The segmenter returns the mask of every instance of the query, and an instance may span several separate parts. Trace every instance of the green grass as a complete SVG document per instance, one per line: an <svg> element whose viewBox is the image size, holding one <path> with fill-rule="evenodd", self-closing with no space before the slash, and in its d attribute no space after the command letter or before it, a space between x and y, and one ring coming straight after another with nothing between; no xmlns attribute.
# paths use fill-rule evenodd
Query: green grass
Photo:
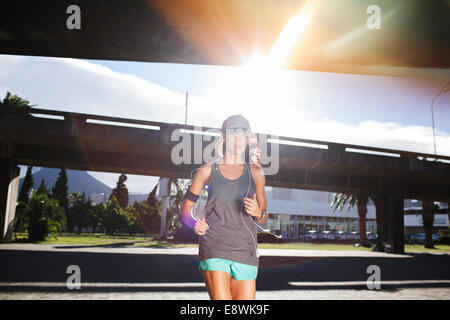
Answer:
<svg viewBox="0 0 450 320"><path fill-rule="evenodd" d="M405 244L405 251L406 253L411 252L424 252L443 253L450 253L450 245L439 244L435 244L435 249L431 249L425 248L423 244Z"/></svg>
<svg viewBox="0 0 450 320"><path fill-rule="evenodd" d="M298 242L293 242L291 243L259 243L257 248L266 249L288 249L311 250L363 250L370 251L370 248L360 247L356 247L351 244L340 244L320 243Z"/></svg>
<svg viewBox="0 0 450 320"><path fill-rule="evenodd" d="M198 247L198 244L188 243L179 243L168 240L154 240L145 242L137 243L134 245L139 247L160 248L179 248L194 247L192 248Z"/></svg>
<svg viewBox="0 0 450 320"><path fill-rule="evenodd" d="M141 247L156 248L169 248L198 247L198 244L192 243L181 243L171 240L160 240L153 237L125 236L109 236L102 234L83 234L79 235L63 234L55 238L50 238L44 241L34 242L40 244L70 244L74 245L111 246ZM356 247L352 244L308 243L310 242L292 242L288 243L258 243L258 248L263 249L288 249L311 250L356 250L371 251L371 248L360 247ZM450 253L450 245L435 245L435 249L425 249L423 244L405 244L405 252L429 252ZM15 242L24 243L28 242L26 234L14 233Z"/></svg>
<svg viewBox="0 0 450 320"><path fill-rule="evenodd" d="M62 234L64 235L59 235L55 238L50 237L44 241L37 241L32 243L43 244L72 244L95 245L109 245L121 243L128 243L131 245L135 243L142 242L149 242L150 238L137 237L129 236L109 236L102 234ZM13 242L19 242L24 243L28 242L26 234L22 234L16 233L14 239L18 239Z"/></svg>
<svg viewBox="0 0 450 320"><path fill-rule="evenodd" d="M169 240L160 240L150 236L140 236L142 237L134 236L110 236L103 234L62 234L54 238L50 237L44 241L37 241L31 243L41 244L62 244L83 245L102 246L100 245L109 246L135 246L142 247L165 248L192 247L197 247L199 244L179 243ZM27 239L27 234L14 233L14 242L19 243L30 243Z"/></svg>
<svg viewBox="0 0 450 320"><path fill-rule="evenodd" d="M296 242L292 243L277 244L265 243L259 243L257 248L272 249L288 249L311 250L356 250L371 251L373 248L360 247L356 247L352 244L339 244L323 243ZM450 253L450 245L435 245L435 249L431 249L425 248L423 244L405 244L405 252L423 252L446 253Z"/></svg>

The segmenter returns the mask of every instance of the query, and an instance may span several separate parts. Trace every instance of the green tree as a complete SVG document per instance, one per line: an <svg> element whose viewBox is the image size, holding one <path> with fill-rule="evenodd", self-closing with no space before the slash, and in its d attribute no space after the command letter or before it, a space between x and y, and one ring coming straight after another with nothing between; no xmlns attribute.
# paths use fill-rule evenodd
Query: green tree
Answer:
<svg viewBox="0 0 450 320"><path fill-rule="evenodd" d="M86 226L86 216L89 211L91 206L90 201L86 199L85 191L82 193L75 191L69 194L69 204L67 217L67 221L68 231L72 232L74 227L77 226L79 235L81 232L82 228Z"/></svg>
<svg viewBox="0 0 450 320"><path fill-rule="evenodd" d="M134 205L131 205L126 207L123 211L123 212L127 219L127 232L129 235L133 235L140 232L146 232L140 228L137 224L135 220L136 213L136 209Z"/></svg>
<svg viewBox="0 0 450 320"><path fill-rule="evenodd" d="M134 224L135 224L142 230L150 235L155 234L159 232L161 218L161 203L156 196L156 192L158 185L157 183L146 199L147 200L140 202L135 201L133 205L133 209L130 210L130 217Z"/></svg>
<svg viewBox="0 0 450 320"><path fill-rule="evenodd" d="M157 183L149 194L146 200L147 204L151 207L158 208L160 208L161 202L157 199L156 194L156 192L158 185Z"/></svg>
<svg viewBox="0 0 450 320"><path fill-rule="evenodd" d="M46 195L50 196L50 191L48 187L46 185L44 179L43 180L42 178L41 183L39 187L36 192L38 194L48 194Z"/></svg>
<svg viewBox="0 0 450 320"><path fill-rule="evenodd" d="M27 202L29 201L29 193L32 188L34 184L34 181L32 173L32 166L28 166L25 178L24 179L21 188L18 199L18 201L22 201Z"/></svg>
<svg viewBox="0 0 450 320"><path fill-rule="evenodd" d="M28 166L26 175L24 179L19 193L18 200L16 207L16 218L14 224L14 230L17 232L25 232L25 217L27 208L26 204L30 203L29 202L29 197L28 195L34 184L32 173L32 166Z"/></svg>
<svg viewBox="0 0 450 320"><path fill-rule="evenodd" d="M123 209L125 209L128 205L129 198L128 195L128 190L125 184L126 179L127 181L127 177L126 175L122 173L119 177L116 187L112 191L112 195L111 193L110 198L114 195L118 202L119 206Z"/></svg>
<svg viewBox="0 0 450 320"><path fill-rule="evenodd" d="M359 224L360 236L360 246L371 247L367 240L366 229L366 222L367 206L369 199L369 195L365 194L341 193L334 193L332 201L329 207L333 208L333 212L337 210L342 211L346 203L349 210L356 205L359 219L358 220Z"/></svg>
<svg viewBox="0 0 450 320"><path fill-rule="evenodd" d="M105 214L103 217L102 225L104 226L106 234L110 235L114 235L115 232L120 229L124 229L128 227L129 223L128 218L125 213L120 206L117 200L114 195L111 195L106 207Z"/></svg>
<svg viewBox="0 0 450 320"><path fill-rule="evenodd" d="M69 202L68 195L68 180L66 170L65 168L62 168L59 173L59 175L52 190L52 197L58 199L60 206L64 208L66 215L68 211Z"/></svg>
<svg viewBox="0 0 450 320"><path fill-rule="evenodd" d="M34 189L32 192L32 196L29 203L22 202L26 208L25 213L25 223L28 233L28 239L32 241L41 241L46 239L49 234L55 234L63 228L66 222L63 208L60 207L57 199L51 198L45 193L38 194Z"/></svg>
<svg viewBox="0 0 450 320"><path fill-rule="evenodd" d="M32 107L37 105L30 105L28 100L21 98L15 94L13 95L8 91L2 102L3 104L7 106L18 107Z"/></svg>
<svg viewBox="0 0 450 320"><path fill-rule="evenodd" d="M103 202L98 204L90 207L86 213L85 218L85 226L93 228L92 229L92 233L95 233L97 230L101 225L104 214L106 210L106 206Z"/></svg>

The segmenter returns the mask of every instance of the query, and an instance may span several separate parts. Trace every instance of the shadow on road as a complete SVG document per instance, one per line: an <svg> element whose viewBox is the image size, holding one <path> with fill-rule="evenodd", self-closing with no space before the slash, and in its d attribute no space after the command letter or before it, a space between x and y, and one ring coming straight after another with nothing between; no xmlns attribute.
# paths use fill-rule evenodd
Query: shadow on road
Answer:
<svg viewBox="0 0 450 320"><path fill-rule="evenodd" d="M49 285L49 283L66 283L69 276L66 272L68 265L78 265L81 270L81 283L99 283L95 286L82 288L82 291L97 292L129 292L170 291L175 292L206 291L206 287L183 285L183 283L203 283L198 267L198 255L174 254L164 254L106 253L55 251L21 250L1 249L0 254L0 291L29 292L50 292L69 291L66 287ZM381 281L416 281L411 283L382 284L382 290L394 291L403 288L424 288L449 287L449 283L443 283L438 280L450 280L450 255L436 255L424 253L408 254L401 257L352 257L332 256L318 257L261 256L257 282L257 290L292 290L353 289L368 290L364 282L371 275L367 273L367 266L376 265L381 268ZM4 282L17 282L13 287ZM356 284L348 284L344 282L360 281ZM428 283L419 283L426 279ZM179 284L171 287L170 284ZM119 243L115 247L123 245Z"/></svg>
<svg viewBox="0 0 450 320"><path fill-rule="evenodd" d="M54 248L61 249L84 248L126 248L124 247L131 248L136 248L135 244L141 243L149 243L146 245L140 245L137 247L144 248L146 247L151 248L174 248L175 246L164 241L128 241L126 242L120 242L116 243L108 244L88 245L90 244L82 245L59 245Z"/></svg>

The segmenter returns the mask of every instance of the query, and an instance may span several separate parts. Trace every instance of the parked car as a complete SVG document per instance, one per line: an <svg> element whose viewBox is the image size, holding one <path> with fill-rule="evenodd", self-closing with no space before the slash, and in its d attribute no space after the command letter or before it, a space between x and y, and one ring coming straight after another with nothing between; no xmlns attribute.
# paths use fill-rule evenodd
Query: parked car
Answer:
<svg viewBox="0 0 450 320"><path fill-rule="evenodd" d="M360 233L358 232L351 232L352 236L351 239L355 240L359 240L360 238Z"/></svg>
<svg viewBox="0 0 450 320"><path fill-rule="evenodd" d="M424 243L426 238L426 237L425 233L419 233L417 234L413 234L409 236L409 239L412 240L416 240L417 242ZM432 236L432 241L433 241L437 242L439 239L439 235L435 233L433 233Z"/></svg>
<svg viewBox="0 0 450 320"><path fill-rule="evenodd" d="M319 233L317 238L320 239L327 239L327 235L331 232L329 231L322 231Z"/></svg>
<svg viewBox="0 0 450 320"><path fill-rule="evenodd" d="M367 240L376 240L377 238L377 234L373 232L367 232Z"/></svg>
<svg viewBox="0 0 450 320"><path fill-rule="evenodd" d="M330 233L327 237L327 239L340 240L342 240L342 236L346 233L342 231L334 231Z"/></svg>
<svg viewBox="0 0 450 320"><path fill-rule="evenodd" d="M338 236L338 233L336 231L332 231L327 235L327 239L332 240L336 240Z"/></svg>
<svg viewBox="0 0 450 320"><path fill-rule="evenodd" d="M410 234L408 237L408 239L412 241L417 240L417 234Z"/></svg>
<svg viewBox="0 0 450 320"><path fill-rule="evenodd" d="M336 234L336 239L341 240L344 233L344 231L337 231Z"/></svg>
<svg viewBox="0 0 450 320"><path fill-rule="evenodd" d="M311 235L311 239L318 239L318 237L319 233L315 231L316 232L312 232Z"/></svg>
<svg viewBox="0 0 450 320"><path fill-rule="evenodd" d="M352 233L348 232L344 232L341 236L341 240L346 240L353 239L353 237Z"/></svg>
<svg viewBox="0 0 450 320"><path fill-rule="evenodd" d="M316 233L316 231L314 230L310 230L310 231L303 233L303 240L311 240L314 233Z"/></svg>

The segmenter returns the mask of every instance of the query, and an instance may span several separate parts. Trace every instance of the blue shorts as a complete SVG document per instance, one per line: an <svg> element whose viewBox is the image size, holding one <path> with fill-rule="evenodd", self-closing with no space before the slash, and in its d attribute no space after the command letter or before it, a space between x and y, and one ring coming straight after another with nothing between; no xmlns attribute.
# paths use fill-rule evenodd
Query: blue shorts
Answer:
<svg viewBox="0 0 450 320"><path fill-rule="evenodd" d="M251 280L256 279L258 271L258 267L252 265L241 263L226 259L220 258L211 258L199 261L199 270L210 271L224 271L231 274L229 275L237 280Z"/></svg>

